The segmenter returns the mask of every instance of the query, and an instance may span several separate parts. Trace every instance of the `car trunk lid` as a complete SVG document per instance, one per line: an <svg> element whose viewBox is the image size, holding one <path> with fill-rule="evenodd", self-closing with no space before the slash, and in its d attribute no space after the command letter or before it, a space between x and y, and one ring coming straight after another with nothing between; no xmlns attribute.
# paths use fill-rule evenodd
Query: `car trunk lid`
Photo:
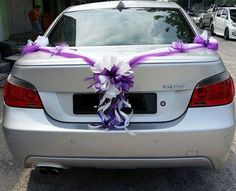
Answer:
<svg viewBox="0 0 236 191"><path fill-rule="evenodd" d="M169 56L152 58L143 62L135 70L134 86L129 93L140 94L156 94L156 102L152 103L156 105L156 113L136 113L132 118L131 122L161 122L173 120L181 116L186 111L194 88L199 81L225 71L225 69L218 55L212 51L205 49L200 49L180 54L176 54ZM73 96L81 94L93 94L93 89L88 89L89 83L83 79L92 75L88 65L82 59L70 59L57 56L52 56L46 53L37 52L25 56L18 61L12 71L12 75L25 80L33 84L39 92L41 98L46 112L56 120L66 122L83 122L87 123L100 121L99 117L95 114L79 114L75 112L74 106L75 102ZM80 54L87 55L94 59L99 59L103 56L108 55L118 56L124 59L131 57L131 55L137 54L145 51L152 50L155 46L137 46L133 47L105 47L79 48L78 51Z"/></svg>

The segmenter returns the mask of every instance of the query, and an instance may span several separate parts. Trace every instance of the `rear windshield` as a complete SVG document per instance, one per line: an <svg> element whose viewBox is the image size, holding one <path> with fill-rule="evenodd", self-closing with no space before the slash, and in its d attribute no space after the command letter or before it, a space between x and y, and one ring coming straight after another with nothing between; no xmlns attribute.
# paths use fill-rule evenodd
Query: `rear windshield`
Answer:
<svg viewBox="0 0 236 191"><path fill-rule="evenodd" d="M102 9L81 11L65 13L54 27L49 36L50 44L53 46L60 43L66 43L70 46L102 46L125 45L142 45L165 44L169 44L174 41L181 40L184 42L189 43L193 41L194 33L188 22L179 9L161 8L131 8L127 9L120 11L116 9Z"/></svg>
<svg viewBox="0 0 236 191"><path fill-rule="evenodd" d="M230 14L231 18L235 23L236 21L236 10L230 10Z"/></svg>

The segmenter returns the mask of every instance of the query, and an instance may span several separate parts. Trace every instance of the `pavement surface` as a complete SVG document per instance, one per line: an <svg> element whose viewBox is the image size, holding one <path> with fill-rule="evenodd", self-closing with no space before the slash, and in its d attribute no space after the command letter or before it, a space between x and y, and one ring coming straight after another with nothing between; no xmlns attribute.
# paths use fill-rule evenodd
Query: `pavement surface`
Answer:
<svg viewBox="0 0 236 191"><path fill-rule="evenodd" d="M230 153L225 165L222 169L214 171L206 169L194 168L162 169L156 169L120 170L85 169L73 169L65 171L58 176L48 175L43 175L33 169L22 169L16 166L13 162L10 154L4 140L2 130L0 127L0 191L49 191L63 191L61 190L70 191L74 190L89 191L106 191L110 190L114 191L118 191L122 190L131 191L135 190L139 191L155 191L159 190L184 191L190 190L191 191L197 190L202 191L206 190L219 191L236 191L236 137L232 145ZM226 41L221 38L217 38L220 44L220 48L219 52L228 70L236 82L236 41ZM0 98L0 123L2 120L2 98ZM0 94L2 94L1 89Z"/></svg>

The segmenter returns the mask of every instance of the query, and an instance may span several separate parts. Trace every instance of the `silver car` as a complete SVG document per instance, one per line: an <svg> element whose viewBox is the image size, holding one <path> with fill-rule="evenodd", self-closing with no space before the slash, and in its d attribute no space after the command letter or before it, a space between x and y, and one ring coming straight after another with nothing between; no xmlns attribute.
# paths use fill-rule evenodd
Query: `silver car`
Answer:
<svg viewBox="0 0 236 191"><path fill-rule="evenodd" d="M141 168L193 166L209 167L214 169L222 167L230 149L235 129L234 98L234 90L233 81L226 69L219 55L213 51L203 48L169 56L157 57L146 60L140 66L135 69L135 83L128 95L134 109L134 113L128 129L134 136L125 130L112 129L106 130L102 128L94 129L89 128L88 124L101 121L96 112L98 101L98 95L88 88L88 82L83 80L92 74L89 67L84 61L78 58L71 59L38 51L21 57L16 63L9 77L4 90L4 100L5 104L3 128L7 144L14 158L18 164L27 168L42 167L60 168L81 167L110 168ZM111 55L123 58L158 48L169 47L171 42L180 40L186 43L191 43L195 35L199 34L195 25L191 19L181 7L174 3L149 1L124 1L121 7L117 1L112 1L70 7L59 16L45 34L49 39L50 46L54 46L63 42L69 45L71 49L75 50L84 55L88 55L93 58L101 58L105 55Z"/></svg>

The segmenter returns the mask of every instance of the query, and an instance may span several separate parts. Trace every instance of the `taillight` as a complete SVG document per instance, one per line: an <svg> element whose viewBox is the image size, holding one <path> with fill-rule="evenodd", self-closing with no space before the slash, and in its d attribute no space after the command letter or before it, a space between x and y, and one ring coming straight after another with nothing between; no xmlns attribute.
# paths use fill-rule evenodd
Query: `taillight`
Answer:
<svg viewBox="0 0 236 191"><path fill-rule="evenodd" d="M225 105L230 103L233 102L235 93L234 84L233 80L230 75L226 72L222 73L214 76L202 81L195 87L191 100L189 104L189 107L203 107L216 106Z"/></svg>
<svg viewBox="0 0 236 191"><path fill-rule="evenodd" d="M10 75L11 76L9 76L4 88L3 95L5 104L12 107L31 108L43 108L43 106L41 100L37 91L31 84L25 81L15 78Z"/></svg>

